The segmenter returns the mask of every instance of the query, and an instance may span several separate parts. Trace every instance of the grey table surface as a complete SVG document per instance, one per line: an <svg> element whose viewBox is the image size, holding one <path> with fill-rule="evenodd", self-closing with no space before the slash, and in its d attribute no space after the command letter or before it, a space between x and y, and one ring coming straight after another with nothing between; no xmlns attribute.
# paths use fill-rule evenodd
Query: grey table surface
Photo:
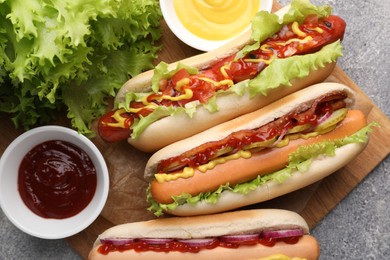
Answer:
<svg viewBox="0 0 390 260"><path fill-rule="evenodd" d="M389 155L346 197L310 232L319 240L321 247L321 259L390 259L390 160ZM389 85L390 57L389 53L390 47L390 0L384 0L338 0L312 0L317 4L328 4L333 7L334 13L344 18L347 23L347 29L344 39L344 56L338 61L341 67L357 85L361 87L364 91L389 118L390 112L390 96ZM0 210L0 259L80 259L79 255L69 246L65 240L45 240L30 236L17 229ZM283 0L279 2L284 5L290 2Z"/></svg>

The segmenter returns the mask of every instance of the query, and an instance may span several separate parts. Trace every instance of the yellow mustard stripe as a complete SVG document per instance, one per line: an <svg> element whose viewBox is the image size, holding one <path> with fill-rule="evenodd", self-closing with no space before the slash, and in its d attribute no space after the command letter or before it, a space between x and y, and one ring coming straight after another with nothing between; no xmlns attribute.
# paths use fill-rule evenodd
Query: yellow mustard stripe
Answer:
<svg viewBox="0 0 390 260"><path fill-rule="evenodd" d="M274 58L272 55L271 58L267 60L265 59L244 59L245 63L246 62L258 63L263 62L268 65L274 60Z"/></svg>
<svg viewBox="0 0 390 260"><path fill-rule="evenodd" d="M143 97L142 96L141 102L144 103L142 104L146 106L150 104L151 103L147 101L148 95Z"/></svg>
<svg viewBox="0 0 390 260"><path fill-rule="evenodd" d="M114 127L125 128L125 120L127 119L121 116L122 113L126 113L125 109L119 109L114 112L114 113L111 117L117 121L116 123L107 123L107 126Z"/></svg>
<svg viewBox="0 0 390 260"><path fill-rule="evenodd" d="M271 46L267 44L264 44L260 46L260 50L261 50L267 53L273 53L273 51L269 49Z"/></svg>
<svg viewBox="0 0 390 260"><path fill-rule="evenodd" d="M157 182L161 183L169 181L176 180L179 178L188 178L193 176L194 174L194 168L189 167L185 167L182 172L178 173L170 174L162 173L158 173L154 175L157 181Z"/></svg>
<svg viewBox="0 0 390 260"><path fill-rule="evenodd" d="M316 28L308 28L309 30L316 31L321 34L325 31L323 29L319 27L314 27Z"/></svg>
<svg viewBox="0 0 390 260"><path fill-rule="evenodd" d="M138 108L130 108L128 112L131 113L137 113L143 109L155 109L159 106L157 104L150 102L146 102L145 100L146 104L144 102L143 100L143 102L145 105L144 107Z"/></svg>
<svg viewBox="0 0 390 260"><path fill-rule="evenodd" d="M158 107L158 105L154 103L151 103L146 106L141 108L130 108L129 112L122 108L115 111L115 112L111 117L117 122L113 123L107 123L107 126L123 128L126 128L125 124L125 120L126 122L127 118L121 116L121 114L126 113L137 113L143 109L154 109Z"/></svg>
<svg viewBox="0 0 390 260"><path fill-rule="evenodd" d="M193 97L193 91L190 89L186 88L185 90L184 88L185 93L181 95L174 97L167 95L163 95L160 97L154 99L158 101L165 100L178 101L186 99L189 99ZM146 96L141 99L142 103L147 107L143 107L146 108L150 108L154 109L158 107L158 105L154 103L150 102L147 101L147 96ZM141 108L137 110L135 109L131 109L129 112L137 113L139 110L144 109L142 108Z"/></svg>
<svg viewBox="0 0 390 260"><path fill-rule="evenodd" d="M216 86L220 86L225 85L231 86L235 84L234 83L232 80L228 79L223 80L219 81L215 81L211 79L203 77L197 77L198 79L211 83Z"/></svg>
<svg viewBox="0 0 390 260"><path fill-rule="evenodd" d="M304 44L302 43L306 43L312 40L312 37L310 36L308 36L303 39L299 39L295 38L289 40L285 42L280 42L275 44L282 46L285 46L293 42L298 42Z"/></svg>
<svg viewBox="0 0 390 260"><path fill-rule="evenodd" d="M190 83L190 79L188 78L184 78L180 80L176 83L175 89L180 91L182 87L188 85Z"/></svg>
<svg viewBox="0 0 390 260"><path fill-rule="evenodd" d="M226 71L226 69L230 69L231 62L230 62L226 65L221 66L220 71L222 75L226 78L227 78L229 77Z"/></svg>
<svg viewBox="0 0 390 260"><path fill-rule="evenodd" d="M210 161L206 164L205 164L198 166L198 170L204 173L205 172L214 168L216 165L225 163L226 161L233 160L241 158L243 158L247 159L251 157L252 155L253 154L249 151L245 151L241 150L231 155L226 156L217 158Z"/></svg>
<svg viewBox="0 0 390 260"><path fill-rule="evenodd" d="M296 22L293 22L292 27L292 31L297 35L300 37L305 37L306 35L306 33L299 29L299 25L298 22L294 21Z"/></svg>
<svg viewBox="0 0 390 260"><path fill-rule="evenodd" d="M181 95L174 97L168 95L164 95L159 99L161 100L165 100L178 101L186 99L189 99L193 97L193 91L190 89L186 88L185 90L184 88L185 93Z"/></svg>

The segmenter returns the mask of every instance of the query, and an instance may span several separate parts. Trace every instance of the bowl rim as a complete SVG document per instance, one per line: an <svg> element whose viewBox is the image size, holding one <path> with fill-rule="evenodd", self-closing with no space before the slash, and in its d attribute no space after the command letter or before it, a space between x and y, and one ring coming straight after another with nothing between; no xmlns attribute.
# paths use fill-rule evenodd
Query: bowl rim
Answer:
<svg viewBox="0 0 390 260"><path fill-rule="evenodd" d="M177 38L178 38L187 45L199 50L204 51L210 51L218 48L224 45L243 34L250 29L251 25L250 25L241 33L235 36L225 40L209 40L203 39L195 35L186 29L182 24L176 14L173 3L174 0L165 0L160 2L160 7L165 21L169 28ZM271 12L273 3L273 0L260 0L260 5L258 11L264 10L265 11Z"/></svg>
<svg viewBox="0 0 390 260"><path fill-rule="evenodd" d="M28 234L39 238L50 239L58 239L68 237L78 233L86 228L95 221L103 209L107 200L109 191L109 175L107 165L102 154L93 142L85 136L70 128L56 125L47 125L34 128L23 133L13 140L4 151L0 159L0 206L7 218L19 229ZM37 215L28 208L21 199L19 193L16 188L15 194L19 194L12 201L17 201L17 205L23 205L23 209L18 210L25 212L27 216L15 216L16 210L11 208L16 208L16 205L10 205L11 202L6 199L3 180L11 173L4 171L11 160L15 164L18 159L12 159L12 156L22 158L35 146L43 142L51 140L61 140L70 142L84 150L91 157L97 172L97 184L94 196L89 204L80 212L74 216L62 219L44 218ZM23 218L31 217L31 224L27 225L23 222ZM44 223L48 225L48 228L43 229L38 226ZM15 149L19 149L23 147L19 154L14 153ZM18 174L18 168L11 171ZM10 186L15 185L17 186L12 179ZM23 143L28 143L24 148ZM7 177L10 178L18 178L16 177Z"/></svg>

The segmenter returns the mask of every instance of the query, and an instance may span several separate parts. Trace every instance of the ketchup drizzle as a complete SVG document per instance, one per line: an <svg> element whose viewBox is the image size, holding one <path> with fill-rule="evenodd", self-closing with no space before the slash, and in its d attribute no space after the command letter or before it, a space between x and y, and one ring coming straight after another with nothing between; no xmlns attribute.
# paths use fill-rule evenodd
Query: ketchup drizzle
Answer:
<svg viewBox="0 0 390 260"><path fill-rule="evenodd" d="M248 242L238 243L230 243L224 242L219 239L215 239L215 241L208 245L202 246L192 246L182 242L175 240L165 243L159 245L151 244L146 243L148 242L136 240L127 244L121 245L115 245L111 243L105 241L102 245L99 246L98 251L100 254L107 255L111 252L116 252L114 251L123 252L129 250L133 250L137 252L144 252L148 251L161 252L166 252L166 253L175 251L183 253L196 253L202 250L207 250L212 249L218 247L233 248L237 248L244 245L249 246L253 246L259 244L269 247L273 247L277 242L283 242L289 244L296 244L302 236L293 236L295 237L273 238L267 238L269 239L260 238Z"/></svg>

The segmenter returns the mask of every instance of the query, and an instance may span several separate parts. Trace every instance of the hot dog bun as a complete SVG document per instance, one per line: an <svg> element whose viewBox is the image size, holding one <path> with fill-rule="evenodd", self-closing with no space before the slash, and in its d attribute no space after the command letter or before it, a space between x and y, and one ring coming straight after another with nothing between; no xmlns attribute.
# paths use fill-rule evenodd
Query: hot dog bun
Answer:
<svg viewBox="0 0 390 260"><path fill-rule="evenodd" d="M128 137L128 143L140 150L147 152L156 151L174 142L188 137L214 126L244 114L248 113L265 106L281 98L313 84L324 81L331 73L337 63L333 62L322 68L311 71L308 76L300 79L295 79L291 81L292 86L286 86L270 90L267 96L259 95L251 99L248 93L242 96L234 94L228 94L219 96L216 101L219 108L219 112L213 113L202 106L198 106L195 114L190 118L186 113L180 113L174 116L165 117L155 122L147 127L139 138L135 139ZM162 129L169 129L169 130L162 133Z"/></svg>
<svg viewBox="0 0 390 260"><path fill-rule="evenodd" d="M236 184L245 183L257 178L258 175L263 176L280 170L287 166L290 154L300 147L340 139L351 136L366 126L366 120L364 114L358 110L350 110L341 123L336 126L334 130L309 138L300 138L289 141L288 145L277 148L265 149L254 153L249 157L240 157L218 164L204 172L195 167L193 175L187 178L179 178L173 181L158 182L153 175L158 173L158 165L163 160L184 154L191 149L195 149L205 144L221 140L232 133L250 129L256 129L286 115L298 110L305 111L319 97L336 92L345 94L344 101L347 107L352 107L354 103L354 92L346 86L341 84L328 82L317 84L299 91L279 100L268 106L256 111L224 123L186 139L182 140L164 148L154 154L149 160L145 169L145 178L151 182L150 191L150 197L159 203L167 205L173 202L173 197L183 194L189 194L193 196L203 193L214 192L227 183L232 187ZM227 189L218 194L218 200L211 203L200 200L195 203L179 203L174 207L162 207L164 211L174 215L184 216L217 213L268 200L299 189L322 179L346 165L365 148L366 142L358 141L335 147L334 155L317 155L311 159L310 167L302 171L294 168L287 179L281 182L277 179L268 180L265 184L259 185L244 194Z"/></svg>
<svg viewBox="0 0 390 260"><path fill-rule="evenodd" d="M366 144L362 143L354 143L336 149L335 157L326 157L313 160L310 169L304 172L294 171L288 179L282 183L278 183L277 181L270 181L247 194L236 193L231 191L224 191L220 196L219 200L214 204L210 204L203 201L199 202L196 204L184 204L179 206L173 210L166 210L166 213L178 216L188 216L210 214L218 212L222 212L265 201L284 195L302 188L321 180L344 166L353 159L365 148Z"/></svg>
<svg viewBox="0 0 390 260"><path fill-rule="evenodd" d="M253 259L276 254L282 254L292 257L301 257L309 259L317 259L319 255L319 247L317 241L312 236L308 235L309 229L305 220L295 212L278 209L263 209L259 210L252 210L228 212L224 213L205 216L158 219L149 221L124 224L112 227L101 234L95 243L89 255L89 259L154 259L158 258L165 259L216 259L216 257L220 257L224 259ZM184 253L178 252L160 253L151 251L138 253L133 250L127 250L123 252L111 252L107 255L99 254L98 249L101 244L100 240L115 238L162 238L191 239L211 237L218 237L226 235L260 233L266 230L287 230L290 229L302 229L305 235L295 244L291 245L281 242L277 242L274 247L265 246L258 244L251 246L241 246L235 249L219 247L201 250L197 253Z"/></svg>
<svg viewBox="0 0 390 260"><path fill-rule="evenodd" d="M282 84L267 91L266 95L260 94L250 97L248 91L242 96L232 93L227 93L219 94L215 101L218 108L217 112L211 112L201 104L196 105L196 111L191 117L187 114L182 112L161 118L146 127L138 137L129 136L128 141L131 145L144 152L154 152L174 142L188 137L205 130L211 127L239 116L256 110L277 100L296 91L311 85L324 81L332 72L336 64L336 58L325 57L320 60L318 64L308 64L301 65L311 69L295 77L290 78ZM217 62L236 53L244 47L253 43L252 35L252 31L250 30L218 49L182 60L180 63L200 69L208 68ZM135 77L126 82L116 95L116 102L124 102L126 93L131 92L147 92L151 91L151 81L154 71L150 70ZM289 7L288 6L276 13L280 16L286 13ZM179 62L176 62L168 65L169 70L174 70ZM338 48L332 48L334 53L342 51ZM313 53L302 55L316 55L319 51ZM277 73L285 74L284 70ZM294 69L301 71L298 67Z"/></svg>
<svg viewBox="0 0 390 260"><path fill-rule="evenodd" d="M259 127L285 115L320 96L333 91L347 91L349 98L346 100L350 108L354 102L354 92L348 87L340 83L326 82L313 85L308 88L303 89L281 99L261 109L221 124L188 138L184 139L173 144L165 147L152 155L147 164L145 170L145 177L147 180L151 180L156 172L158 163L162 160L181 154L204 143L222 139L223 138L231 133L245 129L253 129Z"/></svg>

